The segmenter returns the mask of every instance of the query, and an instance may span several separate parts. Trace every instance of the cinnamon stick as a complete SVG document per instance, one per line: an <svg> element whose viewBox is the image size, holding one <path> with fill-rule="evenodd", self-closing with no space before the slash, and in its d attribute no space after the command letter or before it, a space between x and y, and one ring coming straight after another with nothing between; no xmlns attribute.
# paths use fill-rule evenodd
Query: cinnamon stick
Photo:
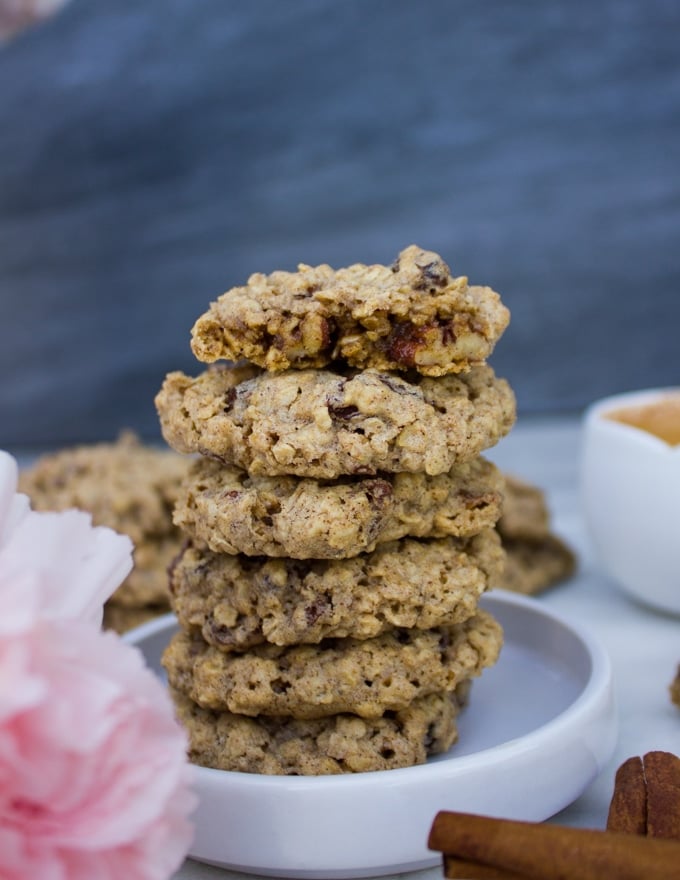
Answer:
<svg viewBox="0 0 680 880"><path fill-rule="evenodd" d="M634 835L491 818L463 813L441 812L435 818L428 841L429 847L446 855L513 872L529 880L603 880L606 876L622 880L680 880L680 842Z"/></svg>
<svg viewBox="0 0 680 880"><path fill-rule="evenodd" d="M609 809L606 826L608 831L643 835L647 834L647 790L642 759L638 756L627 759L616 771L614 790Z"/></svg>
<svg viewBox="0 0 680 880"><path fill-rule="evenodd" d="M655 751L645 754L643 761L647 793L647 819L646 834L651 837L680 840L680 759L670 752Z"/></svg>
<svg viewBox="0 0 680 880"><path fill-rule="evenodd" d="M643 758L636 757L630 758L621 765L616 773L614 790L607 819L607 830L670 839L680 840L680 759L670 752L654 751L645 754Z"/></svg>
<svg viewBox="0 0 680 880"><path fill-rule="evenodd" d="M444 877L448 880L525 880L524 876L514 872L489 866L476 862L444 855L443 859L444 867Z"/></svg>

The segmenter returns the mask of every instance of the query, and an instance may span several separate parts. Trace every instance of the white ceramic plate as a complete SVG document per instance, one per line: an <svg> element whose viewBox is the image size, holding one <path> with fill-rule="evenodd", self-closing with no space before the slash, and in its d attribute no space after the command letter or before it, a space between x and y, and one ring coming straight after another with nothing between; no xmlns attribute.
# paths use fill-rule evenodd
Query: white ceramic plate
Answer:
<svg viewBox="0 0 680 880"><path fill-rule="evenodd" d="M410 871L438 864L440 856L427 850L426 843L432 821L439 809L466 811L531 821L545 820L575 800L598 774L614 751L616 732L610 663L603 649L583 630L541 606L541 602L498 590L484 597L482 603L504 626L505 642L499 662L474 682L469 704L459 718L459 740L448 753L417 767L342 776L276 777L195 768L195 783L200 803L195 815L196 836L190 855L196 859L251 874L298 878L348 878ZM126 638L140 647L152 668L162 675L158 658L176 625L171 615L136 628Z"/></svg>

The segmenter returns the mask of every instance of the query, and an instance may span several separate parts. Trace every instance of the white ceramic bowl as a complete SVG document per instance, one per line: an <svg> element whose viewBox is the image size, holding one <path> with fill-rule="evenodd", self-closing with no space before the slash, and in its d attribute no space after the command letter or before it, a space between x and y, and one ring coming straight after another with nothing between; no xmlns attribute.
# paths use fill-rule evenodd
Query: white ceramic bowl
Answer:
<svg viewBox="0 0 680 880"><path fill-rule="evenodd" d="M195 815L196 835L191 854L194 859L249 873L294 878L345 878L403 872L438 864L441 856L427 850L426 842L433 818L440 809L467 811L532 821L544 820L575 800L593 780L613 753L616 731L610 664L604 650L587 634L533 600L499 590L483 598L482 603L504 626L505 642L499 662L474 682L470 702L459 718L460 741L447 753L417 767L349 775L312 777L275 777L195 768L195 783L200 803ZM126 638L140 647L151 667L161 674L159 658L176 624L170 615L133 630Z"/></svg>
<svg viewBox="0 0 680 880"><path fill-rule="evenodd" d="M608 417L614 412L659 401L670 393L680 394L680 389L654 389L609 397L594 404L585 413L581 479L585 519L602 570L630 595L657 609L680 614L680 446L672 446L645 430L616 421Z"/></svg>

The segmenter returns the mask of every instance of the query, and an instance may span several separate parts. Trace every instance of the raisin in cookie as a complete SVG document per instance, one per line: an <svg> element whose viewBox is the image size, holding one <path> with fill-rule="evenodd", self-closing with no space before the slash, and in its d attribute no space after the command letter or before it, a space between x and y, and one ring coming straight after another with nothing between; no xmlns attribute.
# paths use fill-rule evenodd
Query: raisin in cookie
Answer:
<svg viewBox="0 0 680 880"><path fill-rule="evenodd" d="M284 556L296 559L340 559L373 550L377 545L407 536L434 537L471 535L496 524L501 512L503 480L498 468L481 458L461 464L451 472L433 476L405 473L324 481L286 476L270 477L251 477L244 471L204 458L195 462L183 484L174 512L174 522L184 533L218 553L276 556Z"/></svg>
<svg viewBox="0 0 680 880"><path fill-rule="evenodd" d="M425 763L428 756L445 752L457 740L456 717L459 708L456 693L434 694L415 700L402 710L387 713L376 719L364 719L350 713L309 720L262 716L257 718L203 709L177 691L171 691L178 719L187 731L189 739L189 758L193 763L216 769L274 775L321 775L385 770Z"/></svg>
<svg viewBox="0 0 680 880"><path fill-rule="evenodd" d="M192 331L192 350L199 360L210 363L220 359L235 361L246 359L274 372L293 368L319 368L339 359L358 369L415 370L425 375L436 376L463 371L484 362L509 323L509 311L490 287L469 286L466 276L452 278L449 268L439 255L412 245L401 252L392 267L358 264L335 271L326 265L314 267L300 265L296 273L277 271L269 275L253 274L246 285L228 290L197 320Z"/></svg>
<svg viewBox="0 0 680 880"><path fill-rule="evenodd" d="M422 472L433 475L450 471L456 464L473 458L507 434L515 420L515 398L507 382L497 378L490 367L482 365L465 374L411 380L370 369L348 377L324 370L303 370L278 373L255 373L248 367L212 368L194 379L178 372L169 374L155 399L165 440L179 452L198 452L245 470L252 475L294 475L325 479L347 474L375 474L379 472Z"/></svg>
<svg viewBox="0 0 680 880"><path fill-rule="evenodd" d="M172 638L163 655L163 663L171 685L204 708L250 715L287 715L297 718L316 718L348 712L364 717L379 717L387 711L399 711L419 697L438 692L453 691L461 681L475 676L496 661L502 642L502 628L489 614L481 611L461 624L429 630L395 630L367 640L330 639L315 645L297 645L285 648L270 645L258 646L246 654L228 654L208 645L199 637L179 632Z"/></svg>
<svg viewBox="0 0 680 880"><path fill-rule="evenodd" d="M425 629L462 622L475 614L480 594L499 583L505 557L498 534L491 528L474 537L423 541L405 539L380 545L377 550L348 559L296 561L282 558L231 556L189 546L171 568L171 602L183 629L200 636L222 651L244 651L266 642L280 646L319 642L329 637L367 639L394 628Z"/></svg>

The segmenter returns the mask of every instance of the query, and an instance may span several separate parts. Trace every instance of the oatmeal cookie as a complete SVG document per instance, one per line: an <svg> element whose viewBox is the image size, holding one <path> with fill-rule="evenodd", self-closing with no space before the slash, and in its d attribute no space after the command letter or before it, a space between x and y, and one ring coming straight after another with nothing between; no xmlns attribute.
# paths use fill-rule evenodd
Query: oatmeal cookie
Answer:
<svg viewBox="0 0 680 880"><path fill-rule="evenodd" d="M318 643L327 638L369 639L393 628L427 629L462 622L475 614L479 597L490 586L498 585L505 560L498 534L491 528L469 539L453 538L425 541L409 539L382 544L373 552L342 560L294 560L279 558L232 556L188 547L171 569L171 602L182 627L189 633L202 635L205 641L223 651L244 651L266 642L280 646Z"/></svg>
<svg viewBox="0 0 680 880"><path fill-rule="evenodd" d="M220 359L235 361L246 359L272 372L294 368L321 368L338 359L358 369L412 370L434 377L467 370L484 362L509 323L509 311L490 287L469 286L467 277L452 277L449 268L439 255L412 245L401 252L392 267L358 264L335 271L326 265L314 267L300 265L297 272L276 271L269 275L253 274L245 286L233 288L220 296L196 322L192 330L192 349L198 360L210 363Z"/></svg>
<svg viewBox="0 0 680 880"><path fill-rule="evenodd" d="M178 530L167 536L160 536L137 543L133 551L133 569L125 580L114 593L116 603L130 608L158 604L168 605L168 570L182 547L183 541Z"/></svg>
<svg viewBox="0 0 680 880"><path fill-rule="evenodd" d="M104 605L103 629L112 630L119 634L123 634L131 629L169 612L170 608L168 604L164 604L130 607L110 601Z"/></svg>
<svg viewBox="0 0 680 880"><path fill-rule="evenodd" d="M438 692L453 691L461 681L475 676L496 661L502 642L502 629L489 614L481 611L461 624L429 630L395 630L367 640L329 639L317 645L298 645L284 648L270 645L258 646L246 654L228 654L208 645L199 637L179 632L172 638L163 655L163 663L171 685L204 708L250 715L285 715L306 719L351 712L362 717L376 717L405 708L416 698Z"/></svg>
<svg viewBox="0 0 680 880"><path fill-rule="evenodd" d="M546 501L544 493L539 487L506 472L503 476L505 482L502 515L498 523L499 530L505 538L541 538L550 531L550 514Z"/></svg>
<svg viewBox="0 0 680 880"><path fill-rule="evenodd" d="M306 370L256 374L251 367L214 367L194 379L178 372L168 374L156 401L165 440L179 452L198 452L245 470L252 475L294 475L325 479L344 475L423 471L430 475L444 473L496 443L512 427L515 417L515 398L507 382L496 377L490 367L482 365L465 374L411 380L370 369L347 377L330 371Z"/></svg>
<svg viewBox="0 0 680 880"><path fill-rule="evenodd" d="M204 458L194 463L184 483L174 513L174 521L184 533L218 553L276 556L284 556L296 559L342 559L373 550L377 545L407 536L435 537L472 535L495 524L501 512L503 480L498 468L481 458L461 464L450 472L433 476L422 473L405 473L324 481L286 476L270 477L249 477L247 472Z"/></svg>
<svg viewBox="0 0 680 880"><path fill-rule="evenodd" d="M576 557L565 542L551 531L550 516L543 491L538 487L516 477L505 474L506 485L503 503L503 512L497 526L507 556L505 569L501 582L503 587L512 591L527 594L536 594L570 577L576 568Z"/></svg>
<svg viewBox="0 0 680 880"><path fill-rule="evenodd" d="M103 525L128 535L136 545L154 535L174 533L171 512L182 479L188 468L188 460L171 451L144 446L131 432L126 432L114 443L100 443L64 449L40 458L33 466L20 472L18 489L29 496L33 509L57 511L76 508L89 512L95 525Z"/></svg>
<svg viewBox="0 0 680 880"><path fill-rule="evenodd" d="M44 456L19 475L19 490L27 494L34 509L45 511L78 508L91 514L94 525L106 526L129 536L135 545L133 571L115 593L116 603L131 607L168 602L167 567L181 547L180 533L172 521L172 507L176 500L181 482L189 467L189 460L169 450L163 450L144 445L132 433L122 434L118 442L83 445Z"/></svg>
<svg viewBox="0 0 680 880"><path fill-rule="evenodd" d="M177 691L171 691L178 718L187 731L190 743L189 758L193 763L216 769L275 775L321 775L385 770L425 763L428 756L445 752L457 740L456 717L459 708L455 693L433 694L415 700L404 709L369 720L348 713L310 720L263 716L255 718L203 709Z"/></svg>
<svg viewBox="0 0 680 880"><path fill-rule="evenodd" d="M506 555L506 563L499 585L508 590L529 595L534 595L570 577L575 569L575 557L569 548L555 535L549 534L540 539L503 539L503 545Z"/></svg>

